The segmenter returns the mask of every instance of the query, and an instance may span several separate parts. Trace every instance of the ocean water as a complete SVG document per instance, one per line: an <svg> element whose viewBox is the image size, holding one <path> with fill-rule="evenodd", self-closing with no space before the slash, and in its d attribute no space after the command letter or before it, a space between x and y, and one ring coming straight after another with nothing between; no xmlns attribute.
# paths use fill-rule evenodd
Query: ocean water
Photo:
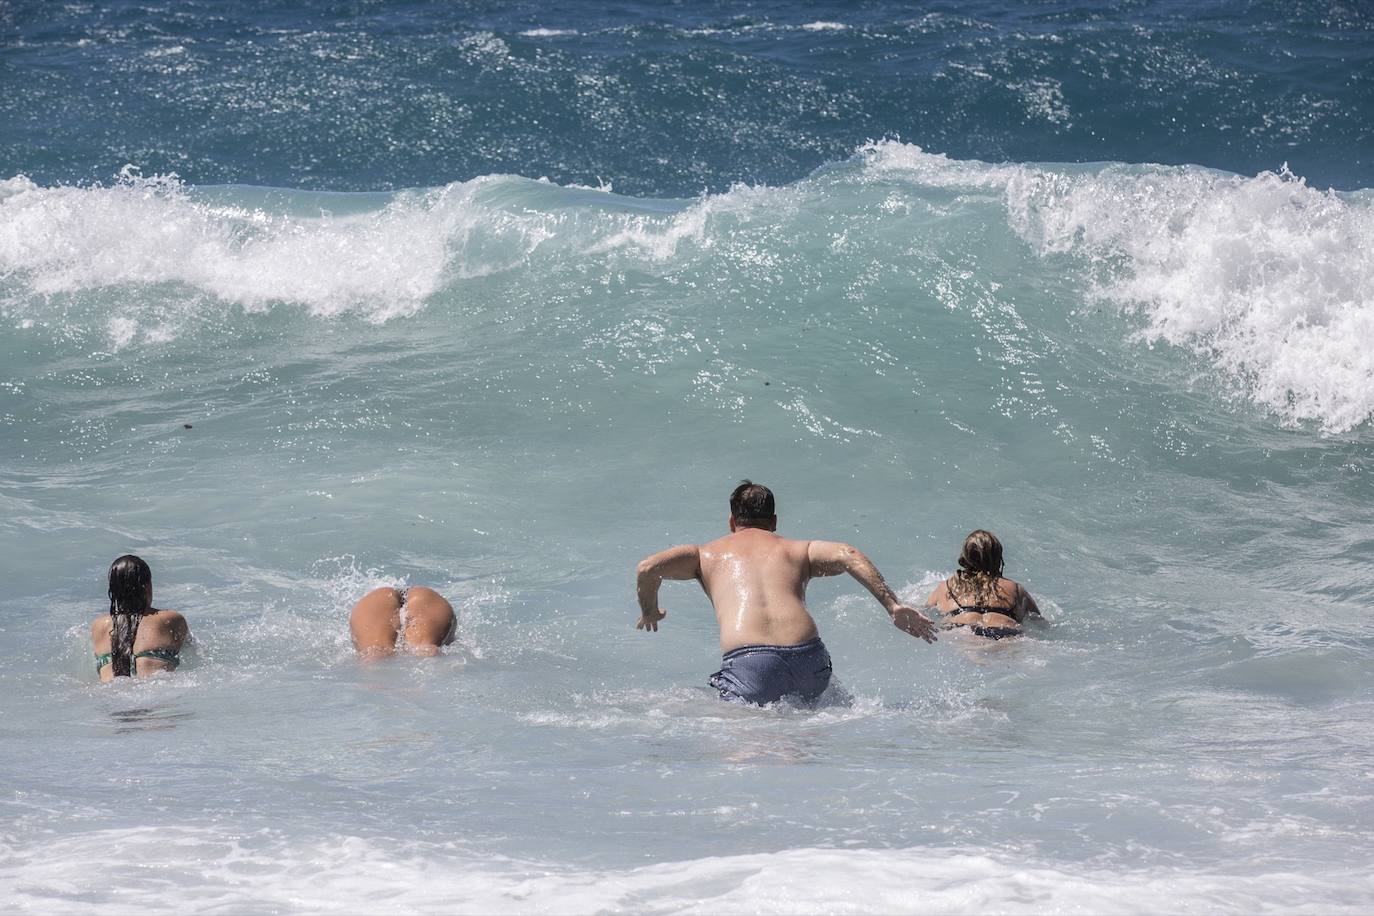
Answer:
<svg viewBox="0 0 1374 916"><path fill-rule="evenodd" d="M0 6L0 508L0 908L16 912L1367 912L1374 904L1374 451L1374 20L1359 3L985 3L670 5L23 3ZM815 581L809 603L835 659L837 683L817 708L721 705L704 682L719 660L713 614L695 585L666 584L661 632L636 633L633 564L650 550L723 532L730 488L746 475L776 489L783 534L852 541L914 602L951 571L964 533L990 527L1051 622L1026 640L986 645L952 632L931 647L905 637L852 581ZM103 609L107 563L125 551L150 559L158 604L185 612L197 641L177 675L99 685L84 630ZM437 586L458 610L459 643L443 657L360 665L347 644L347 609L371 586L406 583Z"/></svg>

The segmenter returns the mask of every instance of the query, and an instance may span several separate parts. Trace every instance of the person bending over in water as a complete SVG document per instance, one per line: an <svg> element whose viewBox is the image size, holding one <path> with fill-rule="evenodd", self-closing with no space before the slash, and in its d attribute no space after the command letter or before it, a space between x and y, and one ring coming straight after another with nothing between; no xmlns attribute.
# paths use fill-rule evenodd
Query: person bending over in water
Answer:
<svg viewBox="0 0 1374 916"><path fill-rule="evenodd" d="M394 655L399 638L404 637L404 643L414 655L428 656L437 655L441 647L453 643L456 632L456 618L450 603L432 589L423 587L395 588L383 587L371 591L356 604L351 613L350 630L355 649L365 658Z"/></svg>
<svg viewBox="0 0 1374 916"><path fill-rule="evenodd" d="M176 611L155 609L152 605L152 577L149 565L136 555L124 555L113 561L108 576L109 613L94 620L90 628L96 671L102 681L107 682L117 677L146 676L161 671L172 671L178 667L180 650L189 638L189 629L184 617Z"/></svg>
<svg viewBox="0 0 1374 916"><path fill-rule="evenodd" d="M877 598L897 627L928 642L935 642L933 622L917 610L902 605L866 556L847 544L822 541L790 540L776 535L775 497L767 487L745 480L730 496L729 534L707 544L677 546L645 558L637 567L637 589L641 616L635 628L655 632L667 613L657 603L662 580L698 580L714 607L719 623L723 666L709 679L723 700L763 705L789 695L813 701L827 688L832 672L831 660L803 600L810 578L848 573Z"/></svg>
<svg viewBox="0 0 1374 916"><path fill-rule="evenodd" d="M1002 577L1004 569L1002 544L993 533L980 529L968 535L963 544L956 573L936 587L927 600L927 606L942 614L948 627L966 626L976 635L992 639L1021 635L1027 619L1042 619L1034 598L1018 583Z"/></svg>

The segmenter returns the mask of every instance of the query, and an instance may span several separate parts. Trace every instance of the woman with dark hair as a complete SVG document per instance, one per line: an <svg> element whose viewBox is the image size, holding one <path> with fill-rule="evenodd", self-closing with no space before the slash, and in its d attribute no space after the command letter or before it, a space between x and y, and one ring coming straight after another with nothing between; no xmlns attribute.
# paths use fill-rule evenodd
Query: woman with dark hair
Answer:
<svg viewBox="0 0 1374 916"><path fill-rule="evenodd" d="M109 613L98 618L90 625L97 673L103 682L122 676L145 676L160 671L174 671L179 663L179 651L190 635L184 616L175 611L155 609L152 605L152 577L149 565L138 556L127 555L117 558L110 568L108 577Z"/></svg>
<svg viewBox="0 0 1374 916"><path fill-rule="evenodd" d="M925 603L944 617L946 626L953 627L967 626L976 635L992 639L1021 635L1023 624L1029 619L1041 619L1039 609L1031 595L1018 583L1004 577L1002 543L990 532L980 529L968 535L964 542L958 562L959 568L954 575L937 586Z"/></svg>

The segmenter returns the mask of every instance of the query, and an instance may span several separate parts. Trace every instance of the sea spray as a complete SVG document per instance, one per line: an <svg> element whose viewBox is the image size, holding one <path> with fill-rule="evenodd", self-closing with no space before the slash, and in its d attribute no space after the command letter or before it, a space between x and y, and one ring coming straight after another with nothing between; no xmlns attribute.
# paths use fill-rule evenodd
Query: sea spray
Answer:
<svg viewBox="0 0 1374 916"><path fill-rule="evenodd" d="M222 202L251 192L189 189L176 179L126 175L109 187L42 188L21 176L5 181L0 199L0 269L9 279L6 313L13 322L45 321L52 302L109 289L125 305L103 319L111 347L164 340L178 332L173 310L297 306L320 318L349 312L377 322L413 314L444 294L463 302L465 282L498 272L580 270L607 274L640 257L652 273L671 276L706 258L732 258L742 271L780 270L787 251L827 225L847 227L834 237L835 269L855 269L837 245L889 234L904 214L875 202L885 183L928 208L944 193L957 193L962 219L1003 219L1044 262L1043 271L1070 271L1082 294L1142 314L1138 337L1193 349L1284 422L1316 421L1325 432L1344 432L1366 421L1374 409L1374 359L1361 344L1374 325L1374 197L1313 189L1288 172L1246 178L1193 167L1000 165L954 160L901 143L865 145L851 162L782 188L742 186L693 201L644 201L500 176L347 204L358 212L335 216L321 194L293 206L289 192L276 192L276 208ZM148 315L152 303L169 298L184 302L158 308L159 321Z"/></svg>

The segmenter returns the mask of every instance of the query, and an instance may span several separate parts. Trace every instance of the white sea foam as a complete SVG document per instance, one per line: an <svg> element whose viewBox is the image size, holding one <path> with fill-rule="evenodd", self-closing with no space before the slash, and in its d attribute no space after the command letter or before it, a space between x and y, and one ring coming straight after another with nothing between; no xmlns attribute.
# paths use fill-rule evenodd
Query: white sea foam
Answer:
<svg viewBox="0 0 1374 916"><path fill-rule="evenodd" d="M653 260L664 261L677 255L682 244L690 243L709 249L713 243L711 228L714 222L723 218L743 218L764 208L782 215L796 203L796 190L753 186L740 184L721 194L705 195L694 203L668 218L661 216L633 216L608 226L608 231L588 248L589 254L604 254L621 248L644 254Z"/></svg>
<svg viewBox="0 0 1374 916"><path fill-rule="evenodd" d="M1089 293L1145 315L1142 339L1191 348L1238 381L1253 400L1291 421L1317 421L1326 432L1346 432L1374 415L1374 351L1364 344L1374 333L1374 203L1367 194L1345 195L1314 189L1285 170L1248 178L1196 167L1122 166L1078 170L951 160L908 145L889 141L867 145L860 153L870 174L890 177L904 175L924 186L1002 190L1011 227L1041 255L1068 254L1089 263Z"/></svg>
<svg viewBox="0 0 1374 916"><path fill-rule="evenodd" d="M321 318L353 313L376 323L416 313L433 295L454 283L520 266L540 245L556 237L593 257L621 251L659 261L671 259L685 242L710 246L710 226L717 218L749 214L763 204L789 200L791 190L741 186L668 212L565 214L586 200L545 199L541 209L525 205L520 195L532 185L551 195L563 195L567 188L503 176L489 176L430 190L396 194L373 210L340 215L328 213L328 197L313 214L209 203L171 177L144 178L128 171L111 186L44 188L21 176L0 182L0 279L19 278L39 298L106 289L176 286L255 312L289 302ZM105 329L112 348L162 341L176 335L175 319L149 315L146 305L109 314ZM21 312L8 317L32 322L32 316ZM610 183L598 187L591 190L610 195ZM178 300L178 309L196 305Z"/></svg>
<svg viewBox="0 0 1374 916"><path fill-rule="evenodd" d="M1197 168L1113 169L1079 176L1027 170L1014 177L1007 189L1008 215L1015 230L1041 253L1070 252L1090 258L1098 269L1101 296L1146 315L1145 338L1188 347L1208 356L1216 366L1242 381L1250 397L1293 421L1316 420L1329 432L1342 432L1365 422L1374 411L1374 352L1366 344L1374 335L1374 209L1369 202L1314 189L1284 171L1244 178Z"/></svg>
<svg viewBox="0 0 1374 916"><path fill-rule="evenodd" d="M1071 113L1066 103L1060 81L1050 78L1032 78L1008 84L1008 88L1016 90L1021 96L1028 114L1057 126L1068 126L1071 122Z"/></svg>
<svg viewBox="0 0 1374 916"><path fill-rule="evenodd" d="M865 144L856 153L867 174L877 177L900 178L930 187L1004 190L1008 183L1024 169L1018 165L994 165L974 160L957 160L941 154L927 152L919 146L892 141L878 141Z"/></svg>
<svg viewBox="0 0 1374 916"><path fill-rule="evenodd" d="M165 826L97 831L20 844L6 840L0 850L0 891L14 912L151 913L222 909L237 912L391 912L581 913L619 911L654 913L892 913L1041 913L1050 912L1145 913L1203 910L1221 913L1362 913L1374 902L1374 879L1364 872L1228 872L1158 867L1120 870L1047 862L985 850L930 849L852 850L809 848L617 868L578 868L474 852L458 845L342 837L301 841L273 832L231 833Z"/></svg>
<svg viewBox="0 0 1374 916"><path fill-rule="evenodd" d="M567 29L554 29L541 27L522 31L518 34L525 37L553 37L572 36L580 34L577 30Z"/></svg>
<svg viewBox="0 0 1374 916"><path fill-rule="evenodd" d="M542 240L537 228L492 213L474 203L473 196L496 179L480 179L427 192L397 195L378 210L359 214L299 216L199 202L175 179L126 176L110 187L40 187L21 176L0 183L0 276L21 276L42 297L112 287L176 284L258 312L277 302L296 303L323 317L351 311L376 322L415 312L427 298L456 277L478 276L516 263ZM143 326L132 316L112 316L108 334L116 347L130 344ZM482 254L468 257L468 246Z"/></svg>
<svg viewBox="0 0 1374 916"><path fill-rule="evenodd" d="M646 206L608 193L594 200L575 190L498 175L380 199L373 210L339 215L213 204L172 180L126 176L111 187L43 188L20 176L0 183L0 278L17 279L39 297L124 287L184 289L255 312L290 302L318 316L356 314L377 322L412 314L456 282L526 265L540 247L566 248L574 258L595 260L627 255L660 263L728 248L731 235L741 225L775 226L779 235L805 231L814 213L855 204L874 181L956 192L971 206L999 205L1012 229L1047 261L1045 270L1077 272L1085 295L1142 315L1140 340L1190 348L1234 380L1247 396L1290 422L1314 421L1331 434L1361 426L1374 412L1374 351L1362 344L1374 331L1374 201L1367 192L1341 194L1318 190L1286 172L1243 177L1196 167L1128 166L1041 166L956 160L896 141L881 141L860 148L854 168L833 170L783 188L739 185L688 204ZM110 310L104 331L114 349L176 336L178 311L196 307L180 301L151 317L143 297L140 305ZM17 325L41 317L12 297L4 308ZM753 263L765 263L777 250L750 241Z"/></svg>

